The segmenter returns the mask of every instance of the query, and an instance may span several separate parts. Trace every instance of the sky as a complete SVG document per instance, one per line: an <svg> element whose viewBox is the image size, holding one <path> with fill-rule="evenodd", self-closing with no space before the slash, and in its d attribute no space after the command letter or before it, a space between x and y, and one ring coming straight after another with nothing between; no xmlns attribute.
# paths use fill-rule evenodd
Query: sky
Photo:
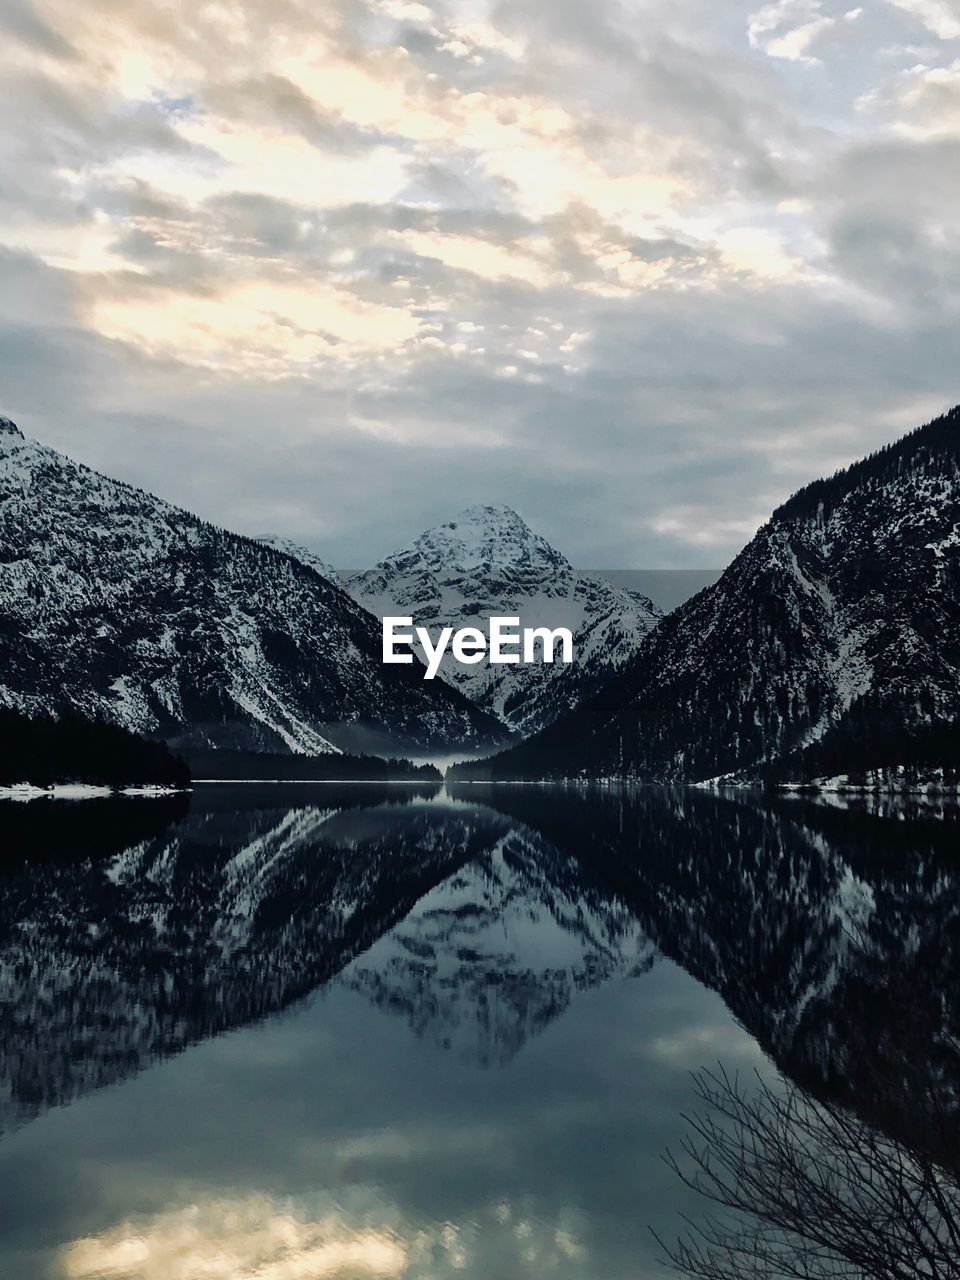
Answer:
<svg viewBox="0 0 960 1280"><path fill-rule="evenodd" d="M508 503L582 568L723 566L788 494L960 402L960 0L774 0L434 0L166 0L0 0L0 410L47 444L241 532L292 537L341 567L364 567L472 502Z"/></svg>

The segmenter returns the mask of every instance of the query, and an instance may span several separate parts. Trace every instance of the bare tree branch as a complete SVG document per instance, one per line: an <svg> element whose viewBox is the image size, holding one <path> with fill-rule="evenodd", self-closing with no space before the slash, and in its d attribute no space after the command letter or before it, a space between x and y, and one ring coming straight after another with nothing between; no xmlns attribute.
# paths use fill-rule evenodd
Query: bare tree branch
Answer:
<svg viewBox="0 0 960 1280"><path fill-rule="evenodd" d="M960 1280L960 1185L955 1160L936 1155L926 1141L913 1149L863 1122L847 1108L811 1097L792 1082L774 1087L757 1074L749 1088L721 1065L693 1076L701 1108L684 1118L688 1129L677 1155L667 1150L663 1159L684 1184L727 1213L687 1224L687 1232L672 1247L657 1239L676 1271L699 1280ZM925 1112L918 1131L928 1138L946 1118L942 1089L915 1089L914 1099ZM918 1083L905 1077L900 1086L914 1087Z"/></svg>

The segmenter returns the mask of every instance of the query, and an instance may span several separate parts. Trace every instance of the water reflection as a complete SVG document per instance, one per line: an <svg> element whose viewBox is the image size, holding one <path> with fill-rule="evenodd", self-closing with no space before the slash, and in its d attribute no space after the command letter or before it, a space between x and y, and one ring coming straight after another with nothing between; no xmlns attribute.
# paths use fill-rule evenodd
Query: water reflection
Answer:
<svg viewBox="0 0 960 1280"><path fill-rule="evenodd" d="M617 977L638 976L650 969L656 953L629 906L573 855L564 855L530 829L518 824L423 897L403 921L346 968L341 980L388 1012L403 1015L415 1033L482 1066L505 1065L535 1036L565 1012L577 994Z"/></svg>
<svg viewBox="0 0 960 1280"><path fill-rule="evenodd" d="M501 787L488 793L492 804L524 821L536 817L541 832L561 849L570 848L620 893L658 949L723 997L725 1003L788 1077L824 1096L844 1100L890 1132L913 1141L923 1120L903 1083L905 1062L960 1099L960 865L955 812L938 805L836 807L795 799L769 804L684 792L565 793L562 799ZM960 1107L952 1106L951 1140L960 1139Z"/></svg>
<svg viewBox="0 0 960 1280"><path fill-rule="evenodd" d="M323 984L399 920L428 889L495 840L510 824L491 812L460 806L437 807L404 792L405 804L387 803L365 790L324 796L325 804L267 807L246 794L198 805L164 834L141 841L113 857L27 866L0 884L0 1078L4 1084L0 1115L5 1128L116 1080L195 1041L276 1012Z"/></svg>
<svg viewBox="0 0 960 1280"><path fill-rule="evenodd" d="M774 804L688 792L469 787L452 791L361 788L226 788L197 793L186 813L149 808L88 818L72 853L63 820L45 813L32 836L26 807L0 885L0 1113L10 1136L0 1146L7 1219L0 1218L0 1275L187 1279L191 1277L430 1276L603 1275L606 1280L661 1276L645 1227L696 1207L663 1182L659 1154L676 1135L687 1096L686 1071L718 1057L750 1066L769 1060L816 1101L845 1107L887 1136L931 1155L958 1148L960 879L955 862L955 816L948 809L819 805L797 798ZM923 1104L913 1076L935 1084L936 1108Z"/></svg>
<svg viewBox="0 0 960 1280"><path fill-rule="evenodd" d="M341 1214L329 1212L315 1219L261 1196L210 1202L166 1212L147 1222L125 1223L103 1235L73 1242L61 1253L63 1272L76 1280L89 1280L106 1275L141 1277L145 1280L167 1280L171 1277L235 1280L256 1276L263 1280L312 1280L345 1274L375 1277L401 1276L411 1256L407 1244L381 1226L347 1223Z"/></svg>
<svg viewBox="0 0 960 1280"><path fill-rule="evenodd" d="M491 1205L479 1220L462 1224L447 1222L412 1230L382 1207L344 1206L311 1204L303 1200L277 1201L259 1194L246 1197L205 1202L163 1212L148 1220L129 1221L101 1235L74 1241L63 1249L58 1260L63 1275L73 1280L98 1280L106 1276L135 1280L310 1280L365 1280L369 1277L427 1276L462 1272L484 1258L496 1256L508 1275L541 1275L554 1272L559 1264L580 1260L584 1252L570 1224L562 1218L552 1225L514 1217L508 1204Z"/></svg>
<svg viewBox="0 0 960 1280"><path fill-rule="evenodd" d="M199 805L167 831L110 857L27 866L0 885L0 1078L5 1082L0 1119L5 1128L129 1074L196 1041L281 1010L345 970L344 981L383 1009L404 1014L415 1031L484 1064L505 1063L568 1006L576 991L650 967L653 952L632 912L591 870L490 806L465 803L436 794L401 792L402 803L363 788L323 795L324 805L263 807L268 796L236 792Z"/></svg>
<svg viewBox="0 0 960 1280"><path fill-rule="evenodd" d="M705 1217L665 1250L681 1273L696 1280L754 1280L758 1277L805 1277L812 1280L855 1275L863 1280L928 1277L932 1280L955 1280L960 1274L960 1175L955 1150L933 1155L922 1145L894 1139L863 1121L848 1107L816 1098L791 1082L745 1082L721 1068L699 1072L695 1082L702 1110L689 1118L682 1159L666 1156L675 1174L709 1203L729 1212ZM921 1107L939 1090L936 1082L919 1081L909 1064L904 1086Z"/></svg>

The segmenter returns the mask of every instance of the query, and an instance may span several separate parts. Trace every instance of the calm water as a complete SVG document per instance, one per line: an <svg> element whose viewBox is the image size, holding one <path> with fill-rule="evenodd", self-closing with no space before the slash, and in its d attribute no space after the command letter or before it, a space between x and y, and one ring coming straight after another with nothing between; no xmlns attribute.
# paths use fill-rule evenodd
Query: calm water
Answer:
<svg viewBox="0 0 960 1280"><path fill-rule="evenodd" d="M527 788L432 790L304 787L200 788L190 801L121 801L3 806L4 868L0 883L0 1275L6 1280L109 1277L116 1280L364 1280L368 1277L486 1280L644 1280L669 1274L648 1228L670 1238L705 1208L665 1167L660 1153L679 1142L693 1099L689 1072L709 1063L796 1080L815 1096L840 1100L887 1133L909 1137L919 1122L902 1087L904 1061L959 1081L954 1049L960 1021L960 901L955 814L930 805L874 811L653 790L624 793Z"/></svg>

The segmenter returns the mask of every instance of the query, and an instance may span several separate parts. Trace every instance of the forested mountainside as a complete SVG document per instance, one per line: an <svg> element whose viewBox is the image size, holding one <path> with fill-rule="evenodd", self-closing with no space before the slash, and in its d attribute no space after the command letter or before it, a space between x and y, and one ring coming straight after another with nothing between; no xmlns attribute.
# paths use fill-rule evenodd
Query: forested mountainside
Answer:
<svg viewBox="0 0 960 1280"><path fill-rule="evenodd" d="M540 734L491 760L457 768L458 777L552 777L613 776L672 781L740 780L805 781L836 773L887 784L952 782L960 765L956 728L960 711L960 408L832 477L809 485L780 507L716 582L670 614L644 641L623 672L592 698Z"/></svg>
<svg viewBox="0 0 960 1280"><path fill-rule="evenodd" d="M317 555L291 539L275 535L256 535L255 541L261 544L282 552L299 561L333 583L339 584L339 576L337 570Z"/></svg>
<svg viewBox="0 0 960 1280"><path fill-rule="evenodd" d="M425 682L419 667L382 666L379 622L313 568L286 552L225 531L142 491L104 476L26 438L9 419L0 419L0 703L32 715L69 710L184 746L322 753L337 750L398 753L406 750L471 749L507 739L503 726L442 681Z"/></svg>
<svg viewBox="0 0 960 1280"><path fill-rule="evenodd" d="M113 786L146 785L182 788L190 783L190 772L185 762L171 751L165 743L146 739L118 725L91 721L70 712L57 719L46 716L32 718L9 708L0 707L0 786L25 782L42 787L63 783L80 783Z"/></svg>
<svg viewBox="0 0 960 1280"><path fill-rule="evenodd" d="M375 756L327 753L317 756L245 751L200 749L186 752L186 759L195 777L201 780L282 781L395 781L442 782L442 772L432 763L415 764L406 759L386 759Z"/></svg>

